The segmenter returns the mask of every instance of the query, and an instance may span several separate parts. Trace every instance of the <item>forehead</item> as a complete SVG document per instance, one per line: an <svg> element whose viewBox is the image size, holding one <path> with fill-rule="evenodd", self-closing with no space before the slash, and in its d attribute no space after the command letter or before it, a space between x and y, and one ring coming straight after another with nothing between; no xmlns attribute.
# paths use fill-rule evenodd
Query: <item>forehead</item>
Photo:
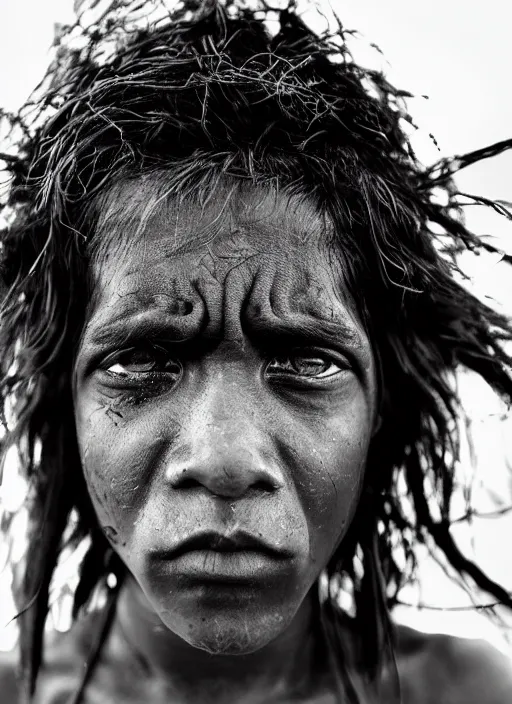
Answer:
<svg viewBox="0 0 512 704"><path fill-rule="evenodd" d="M129 184L116 190L105 203L99 219L97 252L94 258L96 295L93 318L110 321L130 315L144 315L153 308L161 313L181 320L182 327L189 328L196 316L190 316L191 311L201 309L218 336L229 322L240 333L248 318L261 317L264 311L277 318L295 317L306 326L310 319L322 320L332 327L340 325L345 329L351 325L355 334L360 332L352 308L348 303L340 260L327 245L329 223L306 198L260 187L224 182L216 185L206 197L190 196L185 199L158 193L145 182ZM180 335L188 337L191 332L184 329Z"/></svg>
<svg viewBox="0 0 512 704"><path fill-rule="evenodd" d="M306 197L221 178L209 187L184 196L170 192L164 179L154 176L116 185L106 195L99 207L98 221L92 249L97 262L114 254L118 259L121 249L132 248L135 243L146 245L158 239L158 246L163 246L166 257L179 256L201 248L211 250L224 246L264 251L273 251L317 249L325 242L325 234L330 228L326 215L318 211Z"/></svg>

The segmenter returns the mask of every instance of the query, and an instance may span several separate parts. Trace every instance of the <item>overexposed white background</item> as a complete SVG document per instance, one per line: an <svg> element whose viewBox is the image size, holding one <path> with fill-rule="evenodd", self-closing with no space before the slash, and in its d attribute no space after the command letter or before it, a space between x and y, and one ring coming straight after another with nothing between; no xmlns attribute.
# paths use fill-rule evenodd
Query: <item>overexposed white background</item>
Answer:
<svg viewBox="0 0 512 704"><path fill-rule="evenodd" d="M409 109L420 129L412 141L425 164L444 156L465 152L512 137L512 98L510 92L512 6L502 0L431 0L427 3L402 0L334 0L331 4L347 29L358 29L363 37L357 42L356 59L371 66L378 62L395 84L419 96L409 101ZM0 0L0 106L10 110L18 108L44 74L54 34L54 24L73 20L73 0ZM504 410L475 377L462 377L462 393L472 417L477 459L477 483L486 483L496 501L505 503L511 498L512 438L512 419L499 420ZM457 535L493 577L512 589L512 519L506 515L502 518L475 522L472 541L462 527ZM504 630L496 629L482 613L460 610L442 611L401 607L396 618L422 630L445 632L470 637L484 637L507 652ZM477 296L491 296L500 310L512 315L512 270L494 257L480 257L476 262L469 256L462 261ZM512 152L462 171L457 179L461 190L494 198L512 199ZM424 561L421 600L428 604L460 608L470 602L429 560ZM481 234L492 235L503 249L512 251L512 224L479 207L467 213L468 225ZM0 575L0 649L13 643L14 627L4 628L14 610L8 589L8 580ZM0 505L12 510L19 498L15 484L7 477L0 491ZM385 58L380 58L369 44L377 43ZM410 601L418 600L418 592L410 593ZM428 137L434 133L438 147ZM483 506L489 493L482 492Z"/></svg>

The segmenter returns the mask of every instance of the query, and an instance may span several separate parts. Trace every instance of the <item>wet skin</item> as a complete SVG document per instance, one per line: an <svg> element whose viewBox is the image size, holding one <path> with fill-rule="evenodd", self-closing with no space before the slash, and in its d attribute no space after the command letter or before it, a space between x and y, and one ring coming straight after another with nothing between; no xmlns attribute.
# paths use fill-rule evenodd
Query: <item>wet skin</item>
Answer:
<svg viewBox="0 0 512 704"><path fill-rule="evenodd" d="M207 655L221 655L228 672L234 661L250 663L251 654L269 664L293 639L295 652L306 640L310 625L310 595L319 574L346 533L359 498L369 444L375 424L375 374L371 345L346 294L342 267L326 246L323 221L308 203L250 186L230 193L227 185L220 187L209 204L161 202L141 232L138 218L126 216L135 197L144 202L143 183L116 193L117 245L112 240L107 216L97 236L106 242L96 260L94 297L76 359L74 393L77 434L86 481L100 525L141 589L132 599L126 624L149 649L159 639L155 653L191 663ZM204 546L175 553L185 541L206 531L211 533ZM222 543L221 537L248 538L263 542L263 548Z"/></svg>

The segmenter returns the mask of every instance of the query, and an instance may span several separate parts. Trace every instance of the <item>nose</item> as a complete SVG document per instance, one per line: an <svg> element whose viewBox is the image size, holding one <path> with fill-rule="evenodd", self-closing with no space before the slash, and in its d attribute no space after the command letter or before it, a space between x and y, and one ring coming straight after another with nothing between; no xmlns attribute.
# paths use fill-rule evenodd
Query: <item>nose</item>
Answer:
<svg viewBox="0 0 512 704"><path fill-rule="evenodd" d="M251 493L268 493L277 491L284 485L279 465L271 448L270 436L255 419L254 403L246 397L241 399L237 393L229 393L224 390L220 393L202 394L202 401L188 417L186 425L185 436L181 435L180 459L168 461L165 476L173 489L187 489L202 488L216 496L234 500L244 497Z"/></svg>

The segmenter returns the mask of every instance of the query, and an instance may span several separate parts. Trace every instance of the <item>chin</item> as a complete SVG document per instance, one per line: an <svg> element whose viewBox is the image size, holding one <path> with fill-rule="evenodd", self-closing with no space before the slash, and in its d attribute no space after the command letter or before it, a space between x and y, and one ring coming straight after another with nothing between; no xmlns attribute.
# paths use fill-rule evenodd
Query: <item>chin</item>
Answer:
<svg viewBox="0 0 512 704"><path fill-rule="evenodd" d="M285 614L275 611L263 614L237 613L225 613L201 615L199 608L190 618L184 617L180 618L175 614L161 614L162 619L167 627L191 646L204 651L212 655L248 655L266 646L286 630L293 618L293 614Z"/></svg>

